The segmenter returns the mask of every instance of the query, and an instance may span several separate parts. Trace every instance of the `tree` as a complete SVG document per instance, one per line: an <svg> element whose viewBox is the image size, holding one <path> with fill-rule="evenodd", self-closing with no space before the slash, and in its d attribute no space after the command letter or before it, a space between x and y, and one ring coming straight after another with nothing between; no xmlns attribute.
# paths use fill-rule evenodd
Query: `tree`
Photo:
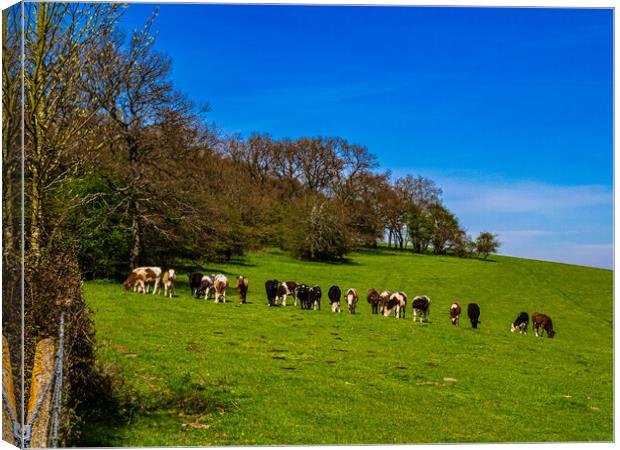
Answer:
<svg viewBox="0 0 620 450"><path fill-rule="evenodd" d="M458 239L462 231L459 225L458 218L444 206L440 204L434 204L429 207L429 211L433 226L432 231L432 240L433 250L435 254L443 254L446 252L448 245Z"/></svg>
<svg viewBox="0 0 620 450"><path fill-rule="evenodd" d="M497 239L497 235L493 234L489 232L481 232L476 239L475 244L476 251L484 256L485 261L491 253L496 253L501 244Z"/></svg>
<svg viewBox="0 0 620 450"><path fill-rule="evenodd" d="M93 63L104 42L108 40L123 9L120 4L104 3L95 4L51 2L25 3L24 45L25 49L23 70L24 82L25 168L27 184L25 191L28 211L27 220L29 248L35 255L39 253L44 229L51 230L53 225L45 221L49 218L47 202L51 192L62 181L74 175L85 154L84 149L95 149L99 146L91 139L99 118L97 105L85 87L89 80L97 78L98 74Z"/></svg>
<svg viewBox="0 0 620 450"><path fill-rule="evenodd" d="M287 216L287 231L285 232L284 247L299 258L313 260L332 260L341 258L350 250L348 233L341 210L336 202L315 195L310 195L299 200L293 207L291 212Z"/></svg>
<svg viewBox="0 0 620 450"><path fill-rule="evenodd" d="M431 217L427 209L412 202L409 207L407 215L407 230L409 238L413 246L414 252L419 253L426 252L432 240L433 226L434 225Z"/></svg>

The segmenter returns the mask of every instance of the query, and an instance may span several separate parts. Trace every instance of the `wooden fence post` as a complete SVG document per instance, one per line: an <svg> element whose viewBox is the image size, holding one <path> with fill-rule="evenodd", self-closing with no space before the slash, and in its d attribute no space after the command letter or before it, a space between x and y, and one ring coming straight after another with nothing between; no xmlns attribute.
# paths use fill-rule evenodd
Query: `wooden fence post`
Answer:
<svg viewBox="0 0 620 450"><path fill-rule="evenodd" d="M8 407L12 409L12 411L17 412L14 391L10 354L8 342L4 335L2 338L2 385L3 390L6 394L9 403ZM13 433L13 424L11 419L4 406L2 409L2 422L3 430L2 439L10 444L15 445Z"/></svg>
<svg viewBox="0 0 620 450"><path fill-rule="evenodd" d="M54 371L54 365L55 347L53 339L49 338L41 341L36 346L34 363L28 405L27 423L32 423L30 443L30 447L35 448L44 448L48 446L48 433L51 401L53 388L51 383L53 379Z"/></svg>

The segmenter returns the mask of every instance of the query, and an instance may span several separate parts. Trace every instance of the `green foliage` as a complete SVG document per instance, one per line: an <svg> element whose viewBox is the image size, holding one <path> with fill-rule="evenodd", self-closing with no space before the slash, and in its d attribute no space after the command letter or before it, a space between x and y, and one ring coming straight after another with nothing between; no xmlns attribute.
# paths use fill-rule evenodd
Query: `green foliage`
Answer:
<svg viewBox="0 0 620 450"><path fill-rule="evenodd" d="M425 253L432 240L433 234L433 228L434 224L431 215L422 207L414 203L409 206L407 217L407 229L409 238L416 253Z"/></svg>
<svg viewBox="0 0 620 450"><path fill-rule="evenodd" d="M248 304L240 305L233 289L224 305L192 299L184 274L180 275L175 299L125 292L120 284L101 281L86 283L86 299L96 313L98 357L103 364L114 367L135 404L124 422L90 421L78 446L178 446L368 444L487 442L612 441L614 428L613 327L613 271L496 256L492 262L378 249L350 253L346 262L339 264L301 261L278 251L249 254L233 264L213 265L207 269L232 276L242 273L250 278ZM331 313L328 307L316 312L293 307L267 308L263 282L274 277L319 284L325 293L331 284L356 288L362 297L355 315ZM433 299L429 323L412 323L410 303L404 320L374 316L364 298L368 287L405 291L410 299L424 293ZM527 336L510 333L510 324L520 311L543 311L553 319L556 338L536 338L530 329ZM482 324L474 331L463 313L460 328L451 325L447 308L457 299L463 306L472 301L480 304ZM381 426L367 426L370 420L398 416L398 420L381 420ZM195 406L211 400L202 411Z"/></svg>
<svg viewBox="0 0 620 450"><path fill-rule="evenodd" d="M284 248L299 258L310 260L332 260L341 258L350 250L348 232L342 213L334 202L328 201L319 197L308 197L294 205L287 219L288 225L284 239Z"/></svg>
<svg viewBox="0 0 620 450"><path fill-rule="evenodd" d="M495 253L501 244L500 243L497 238L497 236L489 232L481 232L477 238L475 244L476 251L484 256L484 260L488 258L489 254Z"/></svg>

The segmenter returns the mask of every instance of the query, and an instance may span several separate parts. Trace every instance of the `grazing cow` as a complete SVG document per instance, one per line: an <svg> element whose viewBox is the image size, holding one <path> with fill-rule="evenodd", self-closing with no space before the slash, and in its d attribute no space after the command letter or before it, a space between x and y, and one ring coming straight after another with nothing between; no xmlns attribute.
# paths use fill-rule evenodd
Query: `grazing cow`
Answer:
<svg viewBox="0 0 620 450"><path fill-rule="evenodd" d="M461 308L459 304L455 302L450 307L450 315L452 324L458 326L459 324L459 316L461 312Z"/></svg>
<svg viewBox="0 0 620 450"><path fill-rule="evenodd" d="M383 315L387 317L391 314L392 310L395 310L395 314L396 318L400 318L402 313L402 317L405 318L405 313L407 301L407 295L403 292L397 292L390 295L388 301L384 304L383 309Z"/></svg>
<svg viewBox="0 0 620 450"><path fill-rule="evenodd" d="M200 287L195 294L196 298L204 294L205 300L208 300L211 295L214 291L214 283L215 275L214 274L210 275L206 275L202 277L201 283Z"/></svg>
<svg viewBox="0 0 620 450"><path fill-rule="evenodd" d="M511 325L511 332L515 332L518 328L520 332L520 334L527 334L527 327L529 324L529 316L527 312L520 312L516 319L515 320Z"/></svg>
<svg viewBox="0 0 620 450"><path fill-rule="evenodd" d="M328 298L330 299L332 312L341 312L340 302L341 292L340 288L338 286L334 285L332 286L331 286L328 292Z"/></svg>
<svg viewBox="0 0 620 450"><path fill-rule="evenodd" d="M383 291L379 296L379 298L380 314L384 315L384 310L385 306L389 300L390 297L392 293L389 291Z"/></svg>
<svg viewBox="0 0 620 450"><path fill-rule="evenodd" d="M297 306L298 302L297 290L298 284L294 281L288 281L285 283L289 291L293 294L294 298L294 306Z"/></svg>
<svg viewBox="0 0 620 450"><path fill-rule="evenodd" d="M279 283L276 299L276 303L277 305L280 297L282 300L282 306L286 306L286 304L287 296L291 294L291 293L286 283Z"/></svg>
<svg viewBox="0 0 620 450"><path fill-rule="evenodd" d="M265 282L265 286L268 302L268 306L277 306L277 301L276 301L278 293L279 282L276 280L269 280Z"/></svg>
<svg viewBox="0 0 620 450"><path fill-rule="evenodd" d="M309 299L310 293L310 289L307 285L303 284L301 284L297 286L297 297L299 298L301 309L310 309L311 307L311 303Z"/></svg>
<svg viewBox="0 0 620 450"><path fill-rule="evenodd" d="M357 292L355 288L350 288L347 292L346 297L348 308L350 314L355 314L356 305L359 301L359 297Z"/></svg>
<svg viewBox="0 0 620 450"><path fill-rule="evenodd" d="M219 303L221 301L224 303L226 303L225 293L228 286L228 280L226 276L222 274L218 274L215 278L213 283L215 290L215 300L214 298L215 303Z"/></svg>
<svg viewBox="0 0 620 450"><path fill-rule="evenodd" d="M162 271L160 267L140 267L132 270L132 271L124 283L125 290L127 290L133 287L139 292L143 293L147 293L146 287L147 289L148 284L153 283L154 287L153 294L159 293L160 289L159 284Z"/></svg>
<svg viewBox="0 0 620 450"><path fill-rule="evenodd" d="M315 285L309 289L307 300L306 309L320 310L320 305L322 294L321 288L317 285Z"/></svg>
<svg viewBox="0 0 620 450"><path fill-rule="evenodd" d="M367 301L371 306L372 315L373 314L378 314L379 305L380 301L380 295L378 291L374 288L370 288L367 294Z"/></svg>
<svg viewBox="0 0 620 450"><path fill-rule="evenodd" d="M240 299L240 303L244 304L246 303L246 299L249 283L249 279L241 275L237 278L237 283L236 288L239 294Z"/></svg>
<svg viewBox="0 0 620 450"><path fill-rule="evenodd" d="M475 303L472 303L468 304L468 316L470 320L471 324L473 328L477 328L478 323L480 323L479 318L480 314L480 310L479 306Z"/></svg>
<svg viewBox="0 0 620 450"><path fill-rule="evenodd" d="M554 338L555 332L553 329L552 322L551 318L542 313L534 312L531 317L532 317L533 330L538 338L539 329L541 338L546 330L548 338Z"/></svg>
<svg viewBox="0 0 620 450"><path fill-rule="evenodd" d="M416 322L416 315L420 313L420 322L425 321L423 322L428 322L428 317L430 313L430 307L431 299L425 295L420 296L416 296L413 300L412 304L413 314L413 321Z"/></svg>
<svg viewBox="0 0 620 450"><path fill-rule="evenodd" d="M174 269L169 269L164 273L162 281L164 286L164 296L172 298L174 294L174 290L176 281L176 274Z"/></svg>
<svg viewBox="0 0 620 450"><path fill-rule="evenodd" d="M197 293L200 289L203 277L203 273L194 273L189 276L189 283L192 294L193 295L197 298L198 298L198 294Z"/></svg>

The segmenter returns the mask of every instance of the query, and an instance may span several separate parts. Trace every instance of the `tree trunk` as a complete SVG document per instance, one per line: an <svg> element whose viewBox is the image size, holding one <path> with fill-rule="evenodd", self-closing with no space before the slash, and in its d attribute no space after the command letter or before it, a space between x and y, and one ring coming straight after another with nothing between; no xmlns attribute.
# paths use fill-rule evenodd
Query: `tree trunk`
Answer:
<svg viewBox="0 0 620 450"><path fill-rule="evenodd" d="M142 247L142 227L140 222L139 207L137 203L133 199L131 208L132 212L131 241L131 244L129 266L131 270L137 267L140 262L141 253Z"/></svg>

